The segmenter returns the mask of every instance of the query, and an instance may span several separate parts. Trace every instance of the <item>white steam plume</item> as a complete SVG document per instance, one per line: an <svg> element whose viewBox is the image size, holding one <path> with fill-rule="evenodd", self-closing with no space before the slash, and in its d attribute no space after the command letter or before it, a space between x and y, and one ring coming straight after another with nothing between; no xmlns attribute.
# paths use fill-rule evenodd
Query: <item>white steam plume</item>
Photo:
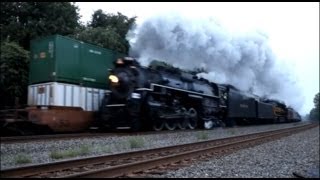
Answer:
<svg viewBox="0 0 320 180"><path fill-rule="evenodd" d="M129 40L131 48L129 54L130 56L137 57L141 64L146 66L154 59L162 60L177 67L184 69L193 70L196 68L203 68L209 73L199 73L198 76L203 77L213 82L230 84L244 91L253 93L259 96L263 96L280 100L298 110L302 107L304 100L299 87L295 81L295 77L287 67L275 57L268 44L268 38L262 33L256 32L234 36L221 26L211 19L189 19L179 15L170 14L152 17L139 26L128 32L127 39Z"/></svg>

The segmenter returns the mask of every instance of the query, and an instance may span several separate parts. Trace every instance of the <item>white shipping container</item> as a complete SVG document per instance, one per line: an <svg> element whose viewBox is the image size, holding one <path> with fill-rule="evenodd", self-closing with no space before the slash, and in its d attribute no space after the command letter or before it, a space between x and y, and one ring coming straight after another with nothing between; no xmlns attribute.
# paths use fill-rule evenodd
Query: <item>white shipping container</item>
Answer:
<svg viewBox="0 0 320 180"><path fill-rule="evenodd" d="M85 111L98 111L102 100L105 94L108 90L81 86L70 84L54 82L45 83L30 85L28 87L28 106L58 106L77 107L81 107Z"/></svg>

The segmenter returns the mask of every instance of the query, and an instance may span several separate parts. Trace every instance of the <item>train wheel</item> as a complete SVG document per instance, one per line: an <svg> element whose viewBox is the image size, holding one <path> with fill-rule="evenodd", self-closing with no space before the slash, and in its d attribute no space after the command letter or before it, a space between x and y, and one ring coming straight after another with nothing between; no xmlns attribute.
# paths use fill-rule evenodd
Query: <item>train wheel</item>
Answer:
<svg viewBox="0 0 320 180"><path fill-rule="evenodd" d="M188 112L188 114L189 118L188 116L189 121L188 119L188 124L187 126L191 129L195 129L197 126L197 118L198 120L197 116L197 112L194 108L190 108Z"/></svg>
<svg viewBox="0 0 320 180"><path fill-rule="evenodd" d="M152 129L156 131L160 131L163 130L164 126L164 122L160 119L156 119L158 120L153 121L153 124Z"/></svg>
<svg viewBox="0 0 320 180"><path fill-rule="evenodd" d="M174 120L170 120L170 119L165 122L165 127L169 130L175 130L177 126L177 124Z"/></svg>
<svg viewBox="0 0 320 180"><path fill-rule="evenodd" d="M182 120L181 118L177 125L179 129L184 130L187 128L188 124L188 120L187 116L185 116ZM186 109L184 108L182 108L182 112L186 115L187 113Z"/></svg>
<svg viewBox="0 0 320 180"><path fill-rule="evenodd" d="M188 124L188 120L187 119L183 119L177 124L179 129L184 130L187 128Z"/></svg>
<svg viewBox="0 0 320 180"><path fill-rule="evenodd" d="M164 122L163 119L159 118L159 116L155 113L151 116L152 122L152 129L155 131L159 131L163 130L164 126Z"/></svg>

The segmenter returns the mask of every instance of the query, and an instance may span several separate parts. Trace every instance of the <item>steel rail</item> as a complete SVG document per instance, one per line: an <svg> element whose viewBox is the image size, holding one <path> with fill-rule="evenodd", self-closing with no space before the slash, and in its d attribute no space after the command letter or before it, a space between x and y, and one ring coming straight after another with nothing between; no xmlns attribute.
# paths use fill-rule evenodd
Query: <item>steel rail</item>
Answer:
<svg viewBox="0 0 320 180"><path fill-rule="evenodd" d="M68 161L63 161L52 163L7 169L0 172L0 177L81 177L114 177L121 176L157 166L164 163L180 161L184 159L207 153L210 151L214 151L228 147L239 146L239 143L248 143L264 139L292 133L294 131L299 131L317 126L317 124L309 124L309 125L270 131L231 137L220 139L211 140L179 145L139 151L135 151L111 155L86 158L79 159ZM273 135L267 135L271 133Z"/></svg>

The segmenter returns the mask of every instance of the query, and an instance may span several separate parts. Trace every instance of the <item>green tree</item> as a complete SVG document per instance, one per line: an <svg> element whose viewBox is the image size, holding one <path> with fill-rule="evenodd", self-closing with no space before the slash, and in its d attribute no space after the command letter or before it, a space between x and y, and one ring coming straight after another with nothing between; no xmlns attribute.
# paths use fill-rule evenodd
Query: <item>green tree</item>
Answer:
<svg viewBox="0 0 320 180"><path fill-rule="evenodd" d="M319 91L315 96L313 102L314 102L314 106L316 106L310 111L309 118L311 120L318 120L319 122L320 118L320 114L319 116L320 112L319 114L320 109L319 104L319 95L320 97Z"/></svg>
<svg viewBox="0 0 320 180"><path fill-rule="evenodd" d="M0 92L1 106L10 106L14 105L16 97L23 101L21 102L26 102L27 92L28 74L29 52L25 50L15 42L2 42L1 45L0 71Z"/></svg>
<svg viewBox="0 0 320 180"><path fill-rule="evenodd" d="M80 27L79 21L80 17L78 13L78 8L74 3L66 2L1 2L0 19L1 43L1 74L0 78L1 84L1 105L13 105L15 97L20 98L20 103L25 104L27 95L28 63L28 52L30 44L30 40L40 37L55 34L67 35L75 33Z"/></svg>
<svg viewBox="0 0 320 180"><path fill-rule="evenodd" d="M40 36L45 36L55 34L67 35L75 33L76 28L79 26L79 21L80 17L78 13L78 7L73 4L75 3L65 2L1 2L1 22L0 26L1 34L1 41L5 40L18 42L25 49L29 50L30 40Z"/></svg>
<svg viewBox="0 0 320 180"><path fill-rule="evenodd" d="M319 95L320 97L319 91L315 96L314 100L313 101L316 109L319 109L319 97L320 99Z"/></svg>
<svg viewBox="0 0 320 180"><path fill-rule="evenodd" d="M102 47L114 50L127 54L129 49L129 43L126 39L126 35L130 28L135 25L136 17L129 18L121 13L113 14L108 14L104 13L101 9L94 11L91 21L87 25L84 30L79 29L77 33L71 37L93 44L102 46Z"/></svg>
<svg viewBox="0 0 320 180"><path fill-rule="evenodd" d="M106 48L125 53L127 52L127 47L125 46L124 39L120 37L121 36L117 33L116 33L115 29L110 26L106 27L100 27L94 28L88 27L83 30L75 35L71 36L73 38L89 43Z"/></svg>
<svg viewBox="0 0 320 180"><path fill-rule="evenodd" d="M118 12L115 16L115 14L109 14L111 13L106 14L100 9L98 10L97 10L93 13L91 22L89 23L89 27L94 27L92 28L101 27L106 27L110 26L114 28L115 28L115 31L121 36L119 37L125 38L128 31L131 27L135 25L136 17L129 18L126 16Z"/></svg>

